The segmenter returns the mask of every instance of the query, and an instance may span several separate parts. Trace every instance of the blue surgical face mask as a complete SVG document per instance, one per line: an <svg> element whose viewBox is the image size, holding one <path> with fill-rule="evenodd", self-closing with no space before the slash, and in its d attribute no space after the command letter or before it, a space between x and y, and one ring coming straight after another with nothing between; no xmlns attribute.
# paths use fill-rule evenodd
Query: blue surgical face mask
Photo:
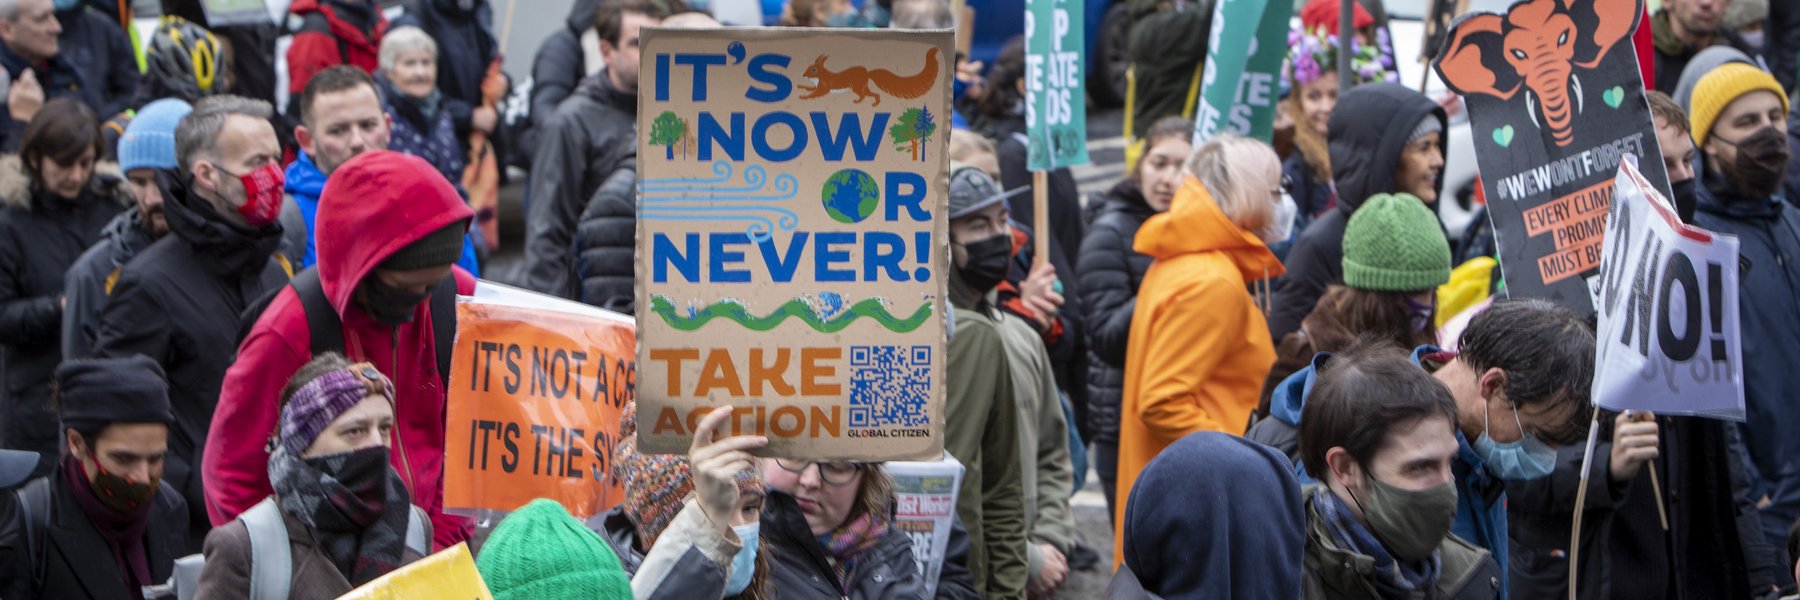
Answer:
<svg viewBox="0 0 1800 600"><path fill-rule="evenodd" d="M758 521L747 525L733 526L733 530L743 543L741 550L734 556L726 587L726 596L735 596L745 592L755 573L755 567L760 525Z"/></svg>
<svg viewBox="0 0 1800 600"><path fill-rule="evenodd" d="M53 0L53 4L54 10L59 12L66 11L76 8L80 4L81 0Z"/></svg>
<svg viewBox="0 0 1800 600"><path fill-rule="evenodd" d="M1526 433L1518 420L1516 403L1514 405L1514 416L1522 434L1521 439L1507 444L1498 443L1491 438L1488 432L1487 416L1484 411L1484 432L1477 438L1473 450L1481 457L1488 470L1504 480L1530 480L1547 476L1555 469L1556 451L1530 433Z"/></svg>

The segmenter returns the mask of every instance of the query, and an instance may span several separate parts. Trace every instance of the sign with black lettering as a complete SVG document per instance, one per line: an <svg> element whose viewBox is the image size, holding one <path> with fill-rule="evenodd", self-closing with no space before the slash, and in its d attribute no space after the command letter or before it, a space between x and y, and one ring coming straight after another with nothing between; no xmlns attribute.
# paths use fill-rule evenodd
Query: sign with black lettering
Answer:
<svg viewBox="0 0 1800 600"><path fill-rule="evenodd" d="M1512 295L1549 298L1584 316L1593 314L1603 233L1614 173L1625 155L1638 156L1645 178L1666 194L1669 187L1631 38L1642 12L1642 0L1529 0L1513 3L1505 13L1475 12L1456 20L1433 66L1450 89L1462 95L1468 111L1477 159L1507 288Z"/></svg>
<svg viewBox="0 0 1800 600"><path fill-rule="evenodd" d="M1743 420L1745 415L1739 311L1739 241L1733 236L1713 233L1680 223L1673 208L1629 163L1619 168L1604 244L1598 312L1596 372L1591 392L1597 405L1612 410L1647 410L1663 415L1705 416Z"/></svg>
<svg viewBox="0 0 1800 600"><path fill-rule="evenodd" d="M608 509L623 496L610 474L622 409L633 400L637 374L635 328L630 318L591 307L542 298L537 301L566 311L477 298L457 303L458 319L447 411L444 502L447 508L510 511L536 498L557 500L575 517L584 519ZM508 294L537 296L528 292L507 289Z"/></svg>

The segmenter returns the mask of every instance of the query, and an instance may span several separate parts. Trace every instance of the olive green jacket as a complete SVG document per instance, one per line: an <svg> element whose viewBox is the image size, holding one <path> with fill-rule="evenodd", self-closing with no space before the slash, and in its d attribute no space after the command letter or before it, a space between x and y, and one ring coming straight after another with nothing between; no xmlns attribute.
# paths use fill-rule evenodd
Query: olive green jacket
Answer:
<svg viewBox="0 0 1800 600"><path fill-rule="evenodd" d="M971 548L968 565L983 599L1024 599L1028 575L1027 546L1027 519L1020 448L1019 420L1002 337L994 308L952 274L950 281L952 306L952 333L946 353L945 449L966 467L957 500L957 512L968 531Z"/></svg>
<svg viewBox="0 0 1800 600"><path fill-rule="evenodd" d="M1040 336L1023 318L1002 312L1000 328L1018 411L1022 480L1030 545L1028 549L1029 573L1035 576L1042 567L1044 556L1038 544L1049 544L1066 556L1071 551L1075 530L1069 503L1073 488L1073 469L1070 456L1068 426L1048 354Z"/></svg>
<svg viewBox="0 0 1800 600"><path fill-rule="evenodd" d="M1322 518L1309 500L1307 504L1307 541L1304 562L1303 600L1381 600L1373 582L1375 562L1374 558L1335 546ZM1437 550L1442 562L1436 597L1453 600L1491 600L1499 597L1503 574L1487 550L1478 547L1448 532ZM1316 491L1328 493L1319 483L1305 486L1302 494L1310 499Z"/></svg>

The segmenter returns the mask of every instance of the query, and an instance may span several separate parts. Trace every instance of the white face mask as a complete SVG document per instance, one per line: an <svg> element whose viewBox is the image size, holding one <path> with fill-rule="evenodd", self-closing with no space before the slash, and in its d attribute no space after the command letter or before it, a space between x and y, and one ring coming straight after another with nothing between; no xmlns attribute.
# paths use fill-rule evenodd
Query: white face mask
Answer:
<svg viewBox="0 0 1800 600"><path fill-rule="evenodd" d="M1289 194L1283 193L1279 204L1271 221L1259 229L1255 234L1267 245L1272 245L1287 241L1291 237L1296 215L1298 210L1296 203Z"/></svg>

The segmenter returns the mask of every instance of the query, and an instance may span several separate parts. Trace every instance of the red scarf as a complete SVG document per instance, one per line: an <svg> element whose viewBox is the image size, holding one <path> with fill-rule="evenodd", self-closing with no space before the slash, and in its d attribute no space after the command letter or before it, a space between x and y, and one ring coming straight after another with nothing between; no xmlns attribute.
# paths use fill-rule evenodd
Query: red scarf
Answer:
<svg viewBox="0 0 1800 600"><path fill-rule="evenodd" d="M153 585L144 542L144 536L154 499L143 503L135 510L129 513L121 512L101 502L86 474L85 466L73 455L65 458L63 470L76 501L109 548L123 578L130 599L141 598L141 586Z"/></svg>

